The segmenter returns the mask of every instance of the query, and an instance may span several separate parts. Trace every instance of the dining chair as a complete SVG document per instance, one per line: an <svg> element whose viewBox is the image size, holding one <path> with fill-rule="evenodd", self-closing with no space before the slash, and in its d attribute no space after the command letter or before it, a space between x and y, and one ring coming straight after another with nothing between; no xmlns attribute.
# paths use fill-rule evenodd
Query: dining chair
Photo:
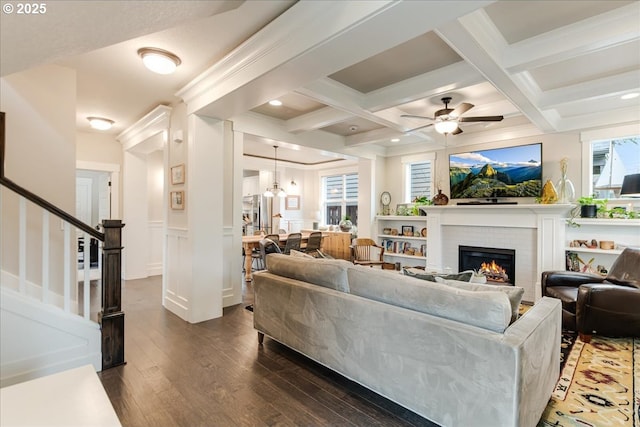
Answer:
<svg viewBox="0 0 640 427"><path fill-rule="evenodd" d="M257 248L252 251L252 266L255 261L256 266L255 270L261 270L265 269L264 257L262 255L259 248ZM267 234L263 240L266 239L275 242L276 245L279 246L279 234Z"/></svg>
<svg viewBox="0 0 640 427"><path fill-rule="evenodd" d="M301 233L290 233L287 237L283 253L286 254L290 254L291 250L293 250L300 251L301 245L302 236Z"/></svg>
<svg viewBox="0 0 640 427"><path fill-rule="evenodd" d="M351 251L351 259L354 264L359 265L366 265L370 266L379 265L381 266L385 264L383 260L384 248L376 244L375 240L368 238L356 238L352 240Z"/></svg>
<svg viewBox="0 0 640 427"><path fill-rule="evenodd" d="M311 232L308 238L307 244L305 248L305 253L309 254L315 257L318 257L318 252L321 248L322 236L322 232Z"/></svg>
<svg viewBox="0 0 640 427"><path fill-rule="evenodd" d="M259 250L261 258L262 265L264 270L266 267L266 255L273 253L282 253L282 252L277 242L267 237L263 238L265 239L260 240L259 245Z"/></svg>

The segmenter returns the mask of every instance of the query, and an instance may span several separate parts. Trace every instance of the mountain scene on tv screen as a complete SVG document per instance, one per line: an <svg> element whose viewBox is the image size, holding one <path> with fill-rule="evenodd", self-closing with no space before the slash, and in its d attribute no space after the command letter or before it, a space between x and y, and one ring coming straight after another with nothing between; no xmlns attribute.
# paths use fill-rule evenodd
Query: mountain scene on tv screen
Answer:
<svg viewBox="0 0 640 427"><path fill-rule="evenodd" d="M541 165L540 160L533 158L522 161L495 160L479 152L451 155L450 170L451 198L484 198L507 197L538 197L541 193L542 186L541 175ZM497 153L491 153L497 156Z"/></svg>

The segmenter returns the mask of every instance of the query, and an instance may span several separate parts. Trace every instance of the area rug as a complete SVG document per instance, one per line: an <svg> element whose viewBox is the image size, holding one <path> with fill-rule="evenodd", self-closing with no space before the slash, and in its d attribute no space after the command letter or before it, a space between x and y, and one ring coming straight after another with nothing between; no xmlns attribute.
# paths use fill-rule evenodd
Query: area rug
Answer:
<svg viewBox="0 0 640 427"><path fill-rule="evenodd" d="M588 345L577 339L573 345L562 370L561 376L537 427L592 427L609 426L640 427L640 339L594 337Z"/></svg>

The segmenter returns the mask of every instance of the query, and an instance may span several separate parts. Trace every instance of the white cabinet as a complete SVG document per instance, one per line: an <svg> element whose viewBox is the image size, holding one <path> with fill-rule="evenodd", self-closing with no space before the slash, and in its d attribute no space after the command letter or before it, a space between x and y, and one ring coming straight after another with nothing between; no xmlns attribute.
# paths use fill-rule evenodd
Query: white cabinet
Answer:
<svg viewBox="0 0 640 427"><path fill-rule="evenodd" d="M376 234L378 245L385 247L384 258L385 262L399 262L403 265L416 266L426 266L426 261L427 225L426 216L376 216Z"/></svg>
<svg viewBox="0 0 640 427"><path fill-rule="evenodd" d="M615 260L626 246L640 247L640 220L636 219L588 219L578 218L574 220L578 227L568 226L566 231L567 241L565 246L565 250L567 254L571 252L578 254L581 260L587 263L593 258L591 264L594 269L601 265L608 271ZM600 249L600 241L612 241L614 244L614 249ZM582 246L571 246L579 241L585 241L591 246L594 239L597 243L597 247L593 248ZM583 268L583 263L579 265Z"/></svg>

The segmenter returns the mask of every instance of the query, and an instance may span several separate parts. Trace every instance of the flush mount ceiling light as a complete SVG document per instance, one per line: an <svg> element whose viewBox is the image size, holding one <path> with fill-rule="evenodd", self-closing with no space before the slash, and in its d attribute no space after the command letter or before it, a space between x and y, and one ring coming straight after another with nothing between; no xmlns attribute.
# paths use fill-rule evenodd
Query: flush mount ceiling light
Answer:
<svg viewBox="0 0 640 427"><path fill-rule="evenodd" d="M435 130L440 133L443 134L451 133L457 129L458 127L458 122L455 120L446 120L444 121L439 121L434 124Z"/></svg>
<svg viewBox="0 0 640 427"><path fill-rule="evenodd" d="M114 122L114 121L109 119L97 117L87 117L88 122L89 121L90 125L93 129L100 130L108 130L113 126Z"/></svg>
<svg viewBox="0 0 640 427"><path fill-rule="evenodd" d="M282 102L281 101L276 99L277 100L273 100L269 101L269 104L273 106L282 106Z"/></svg>
<svg viewBox="0 0 640 427"><path fill-rule="evenodd" d="M179 57L172 53L158 48L149 48L145 47L138 50L138 55L141 57L144 64L150 71L164 75L173 73L181 63L181 61Z"/></svg>

